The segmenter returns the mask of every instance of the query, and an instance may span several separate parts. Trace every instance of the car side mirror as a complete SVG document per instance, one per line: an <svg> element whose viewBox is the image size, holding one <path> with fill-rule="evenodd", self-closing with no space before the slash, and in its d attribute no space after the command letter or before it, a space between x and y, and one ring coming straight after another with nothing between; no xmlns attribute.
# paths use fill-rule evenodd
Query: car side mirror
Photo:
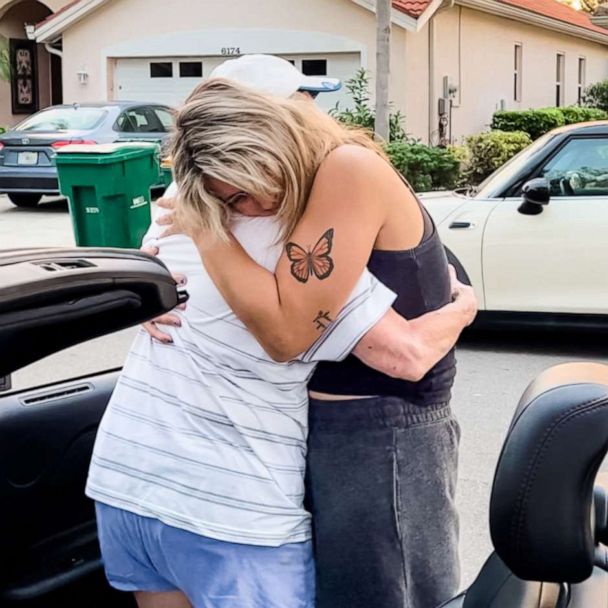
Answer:
<svg viewBox="0 0 608 608"><path fill-rule="evenodd" d="M519 213L526 215L537 215L543 212L543 206L547 205L550 201L550 186L548 181L544 178L535 178L525 183L522 189L522 195L523 201L518 209Z"/></svg>

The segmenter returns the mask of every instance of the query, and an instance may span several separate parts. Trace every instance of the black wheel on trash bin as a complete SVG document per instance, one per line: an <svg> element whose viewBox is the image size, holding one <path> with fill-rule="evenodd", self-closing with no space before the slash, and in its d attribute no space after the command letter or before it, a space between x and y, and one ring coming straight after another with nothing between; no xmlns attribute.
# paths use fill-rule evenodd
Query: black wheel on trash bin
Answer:
<svg viewBox="0 0 608 608"><path fill-rule="evenodd" d="M15 206L26 208L32 208L37 206L43 195L26 193L27 194L16 193L8 194L8 197Z"/></svg>

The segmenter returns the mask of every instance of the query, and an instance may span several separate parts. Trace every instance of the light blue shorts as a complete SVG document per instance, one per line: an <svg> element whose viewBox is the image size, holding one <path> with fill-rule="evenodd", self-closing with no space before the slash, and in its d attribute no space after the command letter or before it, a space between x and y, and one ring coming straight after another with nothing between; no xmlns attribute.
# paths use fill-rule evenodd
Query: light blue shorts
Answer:
<svg viewBox="0 0 608 608"><path fill-rule="evenodd" d="M122 591L183 591L195 608L314 608L315 586L314 566L311 542L293 543L277 547L256 546L219 541L166 525L158 520L133 514L98 502L96 506L99 537L106 575L111 586Z"/></svg>

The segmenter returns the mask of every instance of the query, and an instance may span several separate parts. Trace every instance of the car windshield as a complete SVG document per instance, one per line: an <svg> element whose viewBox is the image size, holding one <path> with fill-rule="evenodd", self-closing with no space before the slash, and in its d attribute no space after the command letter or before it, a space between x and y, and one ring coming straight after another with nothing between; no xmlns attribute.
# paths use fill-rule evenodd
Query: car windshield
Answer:
<svg viewBox="0 0 608 608"><path fill-rule="evenodd" d="M518 173L522 167L528 163L530 159L542 149L555 135L555 133L547 133L539 138L512 158L486 178L474 191L474 195L479 198L493 197L495 192L502 190L502 184L506 184L511 181L512 177Z"/></svg>
<svg viewBox="0 0 608 608"><path fill-rule="evenodd" d="M30 117L15 127L14 130L18 131L37 132L77 131L90 130L96 127L103 119L107 115L107 111L101 108L79 107L67 107L63 108L51 108L38 113Z"/></svg>

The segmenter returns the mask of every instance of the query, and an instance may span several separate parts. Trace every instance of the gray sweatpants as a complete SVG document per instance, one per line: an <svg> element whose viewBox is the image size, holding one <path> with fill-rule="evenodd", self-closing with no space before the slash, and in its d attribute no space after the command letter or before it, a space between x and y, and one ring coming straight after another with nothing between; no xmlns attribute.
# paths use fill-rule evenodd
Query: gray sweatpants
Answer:
<svg viewBox="0 0 608 608"><path fill-rule="evenodd" d="M455 594L459 583L458 526L455 497L460 430L448 404L417 406L395 397L375 397L337 402L311 400L307 482L307 506L312 511L317 580L317 608L435 608Z"/></svg>

